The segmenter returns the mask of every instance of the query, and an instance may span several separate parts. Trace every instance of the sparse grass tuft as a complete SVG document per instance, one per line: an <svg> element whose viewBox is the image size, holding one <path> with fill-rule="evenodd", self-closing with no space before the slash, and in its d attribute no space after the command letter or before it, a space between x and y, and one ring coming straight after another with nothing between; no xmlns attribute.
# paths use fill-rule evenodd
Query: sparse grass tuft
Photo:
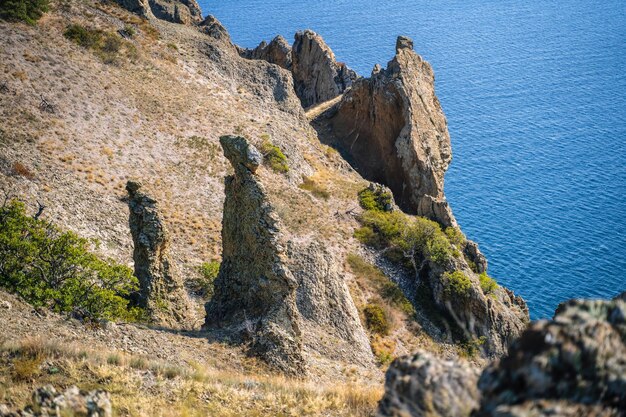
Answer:
<svg viewBox="0 0 626 417"><path fill-rule="evenodd" d="M20 162L15 162L12 167L12 171L14 175L23 177L27 179L31 180L35 178L35 174L26 166Z"/></svg>
<svg viewBox="0 0 626 417"><path fill-rule="evenodd" d="M289 171L289 169L286 157L279 147L273 144L268 140L264 140L260 148L262 155L263 153L264 161L274 172L281 173L285 173Z"/></svg>
<svg viewBox="0 0 626 417"><path fill-rule="evenodd" d="M330 194L327 190L312 179L308 177L303 177L303 183L299 185L299 188L311 192L311 194L317 198L327 200L330 198Z"/></svg>

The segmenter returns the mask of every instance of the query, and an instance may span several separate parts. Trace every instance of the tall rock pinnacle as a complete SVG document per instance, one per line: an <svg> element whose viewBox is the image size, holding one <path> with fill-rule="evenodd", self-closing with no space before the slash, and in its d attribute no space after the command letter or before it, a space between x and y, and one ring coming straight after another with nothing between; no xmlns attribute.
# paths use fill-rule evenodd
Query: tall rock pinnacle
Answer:
<svg viewBox="0 0 626 417"><path fill-rule="evenodd" d="M192 316L192 310L181 280L169 258L167 232L159 214L156 201L141 191L141 184L129 180L126 186L129 196L128 204L130 210L129 223L134 245L133 255L135 266L135 272L140 284L138 304L146 309L152 320L159 324L176 327L187 324Z"/></svg>

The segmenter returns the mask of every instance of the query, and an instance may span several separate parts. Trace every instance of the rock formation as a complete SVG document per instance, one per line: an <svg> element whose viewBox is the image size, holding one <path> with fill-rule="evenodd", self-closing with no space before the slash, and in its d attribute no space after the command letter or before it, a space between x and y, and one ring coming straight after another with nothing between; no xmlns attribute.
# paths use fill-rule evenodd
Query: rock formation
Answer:
<svg viewBox="0 0 626 417"><path fill-rule="evenodd" d="M483 372L479 382L482 398L480 415L487 416L510 415L514 416L537 415L548 415L547 409L562 409L560 415L596 416L605 415L623 415L626 411L626 302L621 300L605 301L572 300L559 306L552 321L543 320L533 323L509 349L508 355L495 362Z"/></svg>
<svg viewBox="0 0 626 417"><path fill-rule="evenodd" d="M182 282L169 258L167 232L159 213L156 201L141 191L141 184L129 180L126 186L129 196L128 204L130 210L129 223L134 245L133 253L135 274L140 284L140 290L136 301L139 306L144 307L153 321L160 324L170 326L186 325L192 316L192 312Z"/></svg>
<svg viewBox="0 0 626 417"><path fill-rule="evenodd" d="M225 40L230 42L230 36L225 28L219 20L212 15L208 15L203 21L199 23L199 30L204 33L216 39L221 40Z"/></svg>
<svg viewBox="0 0 626 417"><path fill-rule="evenodd" d="M431 416L442 416L469 417L472 411L478 408L480 398L476 384L479 376L479 370L466 362L439 359L426 352L418 352L412 356L396 359L390 366L386 374L385 389L385 394L379 405L378 416L386 417Z"/></svg>
<svg viewBox="0 0 626 417"><path fill-rule="evenodd" d="M48 385L43 387L36 389L32 396L32 404L23 410L16 411L12 411L6 406L0 404L0 417L33 417L66 416L105 417L112 417L112 408L108 392L100 390L88 392L81 391L75 386L70 387L61 394L52 385Z"/></svg>
<svg viewBox="0 0 626 417"><path fill-rule="evenodd" d="M286 240L281 222L269 201L265 188L255 173L262 161L262 155L242 137L225 136L220 139L225 155L234 168L234 175L226 177L222 233L223 254L219 274L215 281L215 295L206 307L206 327L217 326L252 338L252 351L283 372L298 375L307 371L303 346L322 353L364 361L370 358L369 346L351 298L332 258L322 246L313 242L305 243ZM333 336L338 339L326 347L320 335Z"/></svg>
<svg viewBox="0 0 626 417"><path fill-rule="evenodd" d="M320 36L312 31L307 30L296 33L292 51L292 70L295 91L305 108L331 99L343 93L356 79L356 73L348 68L345 64L337 62L332 51Z"/></svg>
<svg viewBox="0 0 626 417"><path fill-rule="evenodd" d="M264 40L254 49L240 49L240 55L248 59L264 60L270 63L275 64L290 71L292 67L292 54L291 47L285 38L279 35L278 34L268 45Z"/></svg>
<svg viewBox="0 0 626 417"><path fill-rule="evenodd" d="M304 108L318 104L337 97L350 87L357 78L356 73L344 64L336 61L335 57L332 51L324 41L321 36L310 30L306 30L296 33L293 49L282 36L277 36L268 44L264 41L254 49L239 49L240 56L250 59L266 60L292 72L294 89Z"/></svg>
<svg viewBox="0 0 626 417"><path fill-rule="evenodd" d="M446 227L456 225L455 219L446 201L444 193L444 176L452 157L450 140L446 119L434 90L434 76L431 66L412 50L412 40L399 36L396 47L396 55L384 71L377 65L370 78L357 80L335 109L327 115L330 119L326 121L333 133L335 144L365 178L388 186L393 192L397 203L404 211L434 220Z"/></svg>
<svg viewBox="0 0 626 417"><path fill-rule="evenodd" d="M117 0L121 6L133 12L145 17L153 17L175 23L186 24L199 24L202 20L202 12L196 0Z"/></svg>
<svg viewBox="0 0 626 417"><path fill-rule="evenodd" d="M379 416L465 416L490 417L591 416L596 417L623 416L626 411L626 302L621 300L605 301L589 301L573 300L559 306L553 320L535 321L511 346L507 355L495 361L484 370L476 385L476 375L466 364L440 360L420 353L412 358L397 359L387 373L385 395L379 406Z"/></svg>

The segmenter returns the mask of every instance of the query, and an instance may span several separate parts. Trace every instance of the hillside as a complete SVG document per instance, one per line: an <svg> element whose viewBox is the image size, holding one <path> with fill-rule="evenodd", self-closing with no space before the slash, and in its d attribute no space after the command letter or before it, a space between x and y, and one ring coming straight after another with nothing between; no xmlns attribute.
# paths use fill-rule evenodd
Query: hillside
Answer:
<svg viewBox="0 0 626 417"><path fill-rule="evenodd" d="M296 34L293 46L280 37L249 51L232 44L226 28L210 15L204 21L195 1L137 0L71 2L54 0L36 24L0 20L0 187L5 194L0 228L2 251L6 259L25 242L36 248L38 234L85 239L80 269L72 264L69 271L96 270L85 279L93 288L125 271L137 281L131 292L114 295L130 309L125 316L95 315L98 311L46 299L47 293L20 287L32 276L56 289L39 265L48 261L46 248L18 266L2 261L0 299L0 403L23 409L32 391L46 384L107 392L118 415L373 415L383 394L384 373L394 359L416 352L427 352L429 359L457 361L474 375L492 359L501 358L529 324L526 302L488 276L487 261L476 244L463 235L444 196L444 176L453 156L445 117L435 93L433 69L415 52L412 40L400 36L387 68L376 67L369 78L361 77L336 59L320 35L308 30ZM9 214L33 228L12 230ZM20 214L18 200L25 204L26 214Z"/></svg>

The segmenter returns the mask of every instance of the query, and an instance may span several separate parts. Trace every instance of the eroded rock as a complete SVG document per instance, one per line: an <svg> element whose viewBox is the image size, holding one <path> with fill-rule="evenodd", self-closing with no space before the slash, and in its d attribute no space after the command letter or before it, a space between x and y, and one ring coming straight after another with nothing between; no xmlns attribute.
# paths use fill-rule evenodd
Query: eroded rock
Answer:
<svg viewBox="0 0 626 417"><path fill-rule="evenodd" d="M378 417L440 416L469 417L472 411L478 408L480 397L476 384L479 376L479 370L466 362L462 362L458 360L445 360L435 357L429 353L421 351L412 356L396 359L390 366L386 374L385 389L385 394L379 405Z"/></svg>
<svg viewBox="0 0 626 417"><path fill-rule="evenodd" d="M511 347L507 355L489 366L483 373L479 382L479 387L483 394L480 416L585 415L623 415L626 411L626 302L620 300L600 301L573 300L559 306L553 320L543 320L533 323ZM549 414L548 409L561 409L557 414Z"/></svg>
<svg viewBox="0 0 626 417"><path fill-rule="evenodd" d="M275 64L290 71L292 67L292 54L291 47L285 38L279 35L278 34L268 45L264 40L254 49L244 49L240 50L240 55L248 59L264 60L270 63Z"/></svg>
<svg viewBox="0 0 626 417"><path fill-rule="evenodd" d="M88 392L80 391L75 385L69 388L63 393L59 393L52 385L49 385L36 389L32 396L32 405L28 406L22 410L12 411L6 406L0 405L0 417L33 417L66 416L105 417L112 417L112 408L109 395L106 391L100 390L96 390Z"/></svg>
<svg viewBox="0 0 626 417"><path fill-rule="evenodd" d="M129 223L134 245L133 255L135 274L140 284L140 289L137 299L137 304L145 309L153 321L160 324L170 326L179 326L188 324L192 316L192 310L180 277L170 259L167 231L159 213L157 203L154 199L141 191L141 183L129 181L126 186L129 196L128 204L130 210Z"/></svg>
<svg viewBox="0 0 626 417"><path fill-rule="evenodd" d="M300 375L306 372L307 362L304 351L315 351L331 358L344 358L363 363L371 361L371 351L355 307L332 256L321 245L309 240L288 240L284 232L284 226L269 201L266 190L256 172L262 160L261 154L242 137L225 136L220 139L225 155L234 168L234 175L226 177L222 232L223 255L219 274L215 281L215 294L206 307L206 327L220 327L235 334L252 338L252 351L263 358L271 365L288 374Z"/></svg>
<svg viewBox="0 0 626 417"><path fill-rule="evenodd" d="M357 77L355 72L348 68L345 64L337 62L332 51L320 36L312 31L307 30L296 33L292 51L292 71L295 91L301 101L302 106L306 108L316 104L321 103L336 97L341 94L354 83Z"/></svg>

